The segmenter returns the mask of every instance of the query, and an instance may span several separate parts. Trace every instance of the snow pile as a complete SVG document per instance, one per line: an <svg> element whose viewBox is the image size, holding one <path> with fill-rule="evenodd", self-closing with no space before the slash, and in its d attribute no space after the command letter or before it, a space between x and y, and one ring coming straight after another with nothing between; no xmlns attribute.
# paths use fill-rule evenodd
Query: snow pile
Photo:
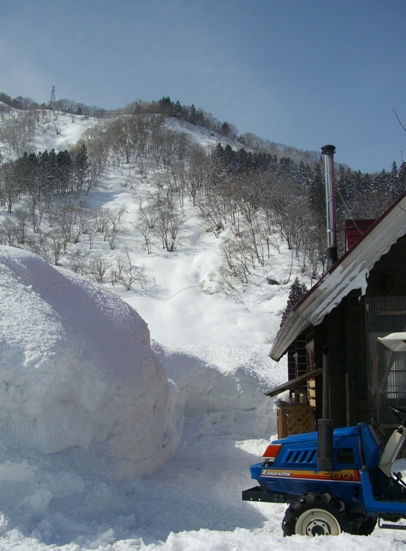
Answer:
<svg viewBox="0 0 406 551"><path fill-rule="evenodd" d="M24 446L46 454L58 452L77 446L87 449L95 456L102 456L117 479L127 478L153 471L171 454L171 442L167 442L166 422L169 405L169 390L165 372L151 350L147 325L134 310L116 296L71 273L52 267L38 257L20 250L0 247L0 430Z"/></svg>
<svg viewBox="0 0 406 551"><path fill-rule="evenodd" d="M196 344L182 345L165 345L154 343L153 348L166 370L170 379L176 382L177 396L176 403L180 411L184 411L186 418L196 421L200 418L201 422L198 432L205 436L232 436L240 438L262 438L276 432L276 424L275 407L273 401L264 396L264 391L281 383L284 376L282 370L270 372L268 361L269 345L200 345Z"/></svg>

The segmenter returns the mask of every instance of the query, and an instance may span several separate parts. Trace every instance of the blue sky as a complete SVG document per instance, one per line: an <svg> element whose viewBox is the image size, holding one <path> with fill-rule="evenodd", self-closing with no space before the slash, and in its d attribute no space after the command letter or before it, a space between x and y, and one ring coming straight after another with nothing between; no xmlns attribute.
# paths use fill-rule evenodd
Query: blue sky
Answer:
<svg viewBox="0 0 406 551"><path fill-rule="evenodd" d="M108 109L122 107L135 100L151 101L167 96L186 105L194 104L220 120L234 124L240 133L252 132L262 138L303 149L318 151L325 143L332 143L337 147L336 161L365 172L389 170L394 159L399 165L406 156L406 133L397 122L393 108L406 126L406 32L406 0L4 0L0 0L0 91L12 96L29 97L40 103L49 101L53 84L56 90L56 99L64 98Z"/></svg>

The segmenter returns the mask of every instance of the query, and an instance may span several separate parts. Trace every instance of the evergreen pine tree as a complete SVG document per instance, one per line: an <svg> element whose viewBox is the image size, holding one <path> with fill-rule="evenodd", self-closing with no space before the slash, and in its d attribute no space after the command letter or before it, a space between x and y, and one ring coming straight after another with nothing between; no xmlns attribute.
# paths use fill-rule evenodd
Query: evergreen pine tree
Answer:
<svg viewBox="0 0 406 551"><path fill-rule="evenodd" d="M173 116L178 118L181 117L182 113L182 107L178 99L175 104L173 110Z"/></svg>
<svg viewBox="0 0 406 551"><path fill-rule="evenodd" d="M399 188L399 192L402 193L406 190L406 164L403 160L402 162L398 172Z"/></svg>
<svg viewBox="0 0 406 551"><path fill-rule="evenodd" d="M75 173L76 185L79 191L86 187L88 183L90 168L87 151L85 144L83 144L80 149L75 159L74 165L75 169Z"/></svg>
<svg viewBox="0 0 406 551"><path fill-rule="evenodd" d="M158 104L160 108L160 112L164 115L171 115L174 107L174 105L169 96L165 97L162 97L158 102Z"/></svg>
<svg viewBox="0 0 406 551"><path fill-rule="evenodd" d="M305 284L301 283L297 276L291 286L286 307L282 315L281 324L282 325L286 319L289 313L292 309L307 292L308 290Z"/></svg>
<svg viewBox="0 0 406 551"><path fill-rule="evenodd" d="M195 124L197 123L197 112L195 107L193 103L190 109L190 113L189 118L190 123Z"/></svg>
<svg viewBox="0 0 406 551"><path fill-rule="evenodd" d="M71 179L72 173L72 159L68 151L64 150L65 151L59 151L56 157L57 161L58 169L58 174L59 188L61 193L66 193L73 190L71 188L72 183Z"/></svg>
<svg viewBox="0 0 406 551"><path fill-rule="evenodd" d="M326 195L324 182L322 173L321 168L318 163L315 167L315 171L310 183L310 203L312 207L321 217L325 217L326 207Z"/></svg>
<svg viewBox="0 0 406 551"><path fill-rule="evenodd" d="M229 137L231 132L231 130L230 126L228 122L223 122L220 129L220 134L226 137Z"/></svg>
<svg viewBox="0 0 406 551"><path fill-rule="evenodd" d="M224 166L227 171L234 171L236 167L236 153L229 144L227 144L224 149L224 154L223 158L224 162Z"/></svg>

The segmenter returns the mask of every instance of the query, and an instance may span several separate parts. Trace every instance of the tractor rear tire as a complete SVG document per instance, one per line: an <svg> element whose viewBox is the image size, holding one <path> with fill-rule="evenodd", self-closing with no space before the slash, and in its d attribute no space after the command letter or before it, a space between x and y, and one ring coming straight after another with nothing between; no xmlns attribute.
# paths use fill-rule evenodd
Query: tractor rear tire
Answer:
<svg viewBox="0 0 406 551"><path fill-rule="evenodd" d="M326 493L308 493L290 504L285 514L282 524L284 536L299 535L315 536L322 535L338 535L347 530L348 519L344 503L340 500Z"/></svg>

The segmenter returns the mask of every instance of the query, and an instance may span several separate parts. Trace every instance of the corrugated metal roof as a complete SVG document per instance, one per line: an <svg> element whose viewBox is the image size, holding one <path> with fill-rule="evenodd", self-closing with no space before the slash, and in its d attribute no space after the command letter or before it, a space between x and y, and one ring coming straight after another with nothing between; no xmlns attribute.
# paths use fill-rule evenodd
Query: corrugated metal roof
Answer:
<svg viewBox="0 0 406 551"><path fill-rule="evenodd" d="M353 289L361 289L362 294L365 294L367 284L366 280L370 271L374 265L406 231L406 192L397 199L389 208L349 250L339 259L319 282L296 304L287 317L277 336L270 353L271 358L277 361L284 355L288 347L304 330L308 325L318 325Z"/></svg>

